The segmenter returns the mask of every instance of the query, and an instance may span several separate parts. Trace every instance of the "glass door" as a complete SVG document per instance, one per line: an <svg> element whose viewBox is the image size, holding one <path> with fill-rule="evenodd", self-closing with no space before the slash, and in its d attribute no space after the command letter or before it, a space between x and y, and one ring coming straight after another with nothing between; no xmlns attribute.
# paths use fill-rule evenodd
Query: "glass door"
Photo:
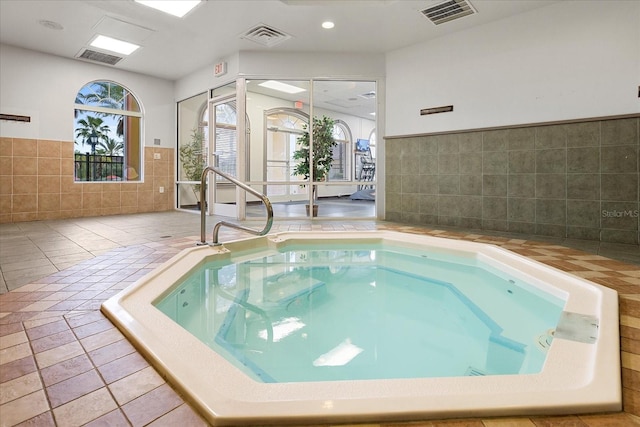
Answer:
<svg viewBox="0 0 640 427"><path fill-rule="evenodd" d="M212 99L209 104L209 120L211 132L208 150L208 163L215 166L223 172L237 178L237 162L238 154L236 97L232 96L221 99ZM237 189L235 185L217 174L209 173L208 200L212 201L208 206L208 215L219 215L237 218Z"/></svg>
<svg viewBox="0 0 640 427"><path fill-rule="evenodd" d="M297 143L298 138L304 134L308 121L308 115L293 109L276 109L265 112L266 128L266 168L267 196L274 202L290 202L300 195L307 195L307 189L299 184L303 179L293 173L296 163L293 157L295 152L299 147ZM292 181L292 185L287 184Z"/></svg>

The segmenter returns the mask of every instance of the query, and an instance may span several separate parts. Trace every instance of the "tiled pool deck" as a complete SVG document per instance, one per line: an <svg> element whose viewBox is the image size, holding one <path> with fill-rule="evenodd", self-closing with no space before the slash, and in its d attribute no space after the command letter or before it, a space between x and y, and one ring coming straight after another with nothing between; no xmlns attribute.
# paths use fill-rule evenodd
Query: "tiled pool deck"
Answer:
<svg viewBox="0 0 640 427"><path fill-rule="evenodd" d="M198 220L194 215L172 212L166 213L0 225L0 265L4 278L0 284L11 290L0 295L0 426L202 426L207 425L99 311L101 303L199 239ZM325 222L287 221L275 223L272 232L295 230L342 231L385 229L491 243L615 289L620 293L621 348L624 412L612 414L520 417L367 424L371 426L415 426L480 427L561 426L590 427L640 425L640 335L640 251L635 247L600 248L583 241L585 252L552 242L543 242L508 236L495 236L371 221L329 221ZM245 235L223 229L221 241L234 239ZM606 249L611 256L632 262L623 262L599 255ZM30 262L46 268L20 268Z"/></svg>

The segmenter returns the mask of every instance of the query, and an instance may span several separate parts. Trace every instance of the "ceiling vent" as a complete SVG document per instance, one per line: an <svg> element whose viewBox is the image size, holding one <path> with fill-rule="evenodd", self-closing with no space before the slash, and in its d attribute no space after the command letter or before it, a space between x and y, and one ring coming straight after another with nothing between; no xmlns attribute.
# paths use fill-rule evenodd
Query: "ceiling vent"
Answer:
<svg viewBox="0 0 640 427"><path fill-rule="evenodd" d="M291 36L281 31L263 24L260 24L244 33L241 38L249 40L268 47L271 47L281 43L291 38Z"/></svg>
<svg viewBox="0 0 640 427"><path fill-rule="evenodd" d="M449 0L428 8L421 11L421 13L433 23L437 25L476 13L476 12L472 5L466 0Z"/></svg>
<svg viewBox="0 0 640 427"><path fill-rule="evenodd" d="M75 58L83 59L104 64L110 65L114 65L124 58L104 53L88 49L83 49Z"/></svg>

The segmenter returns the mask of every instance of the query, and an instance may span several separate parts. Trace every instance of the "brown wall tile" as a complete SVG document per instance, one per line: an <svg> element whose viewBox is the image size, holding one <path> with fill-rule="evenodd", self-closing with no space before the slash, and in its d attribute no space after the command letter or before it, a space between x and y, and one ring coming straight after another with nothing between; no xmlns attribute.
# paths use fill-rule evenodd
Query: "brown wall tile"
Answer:
<svg viewBox="0 0 640 427"><path fill-rule="evenodd" d="M121 190L122 184L118 182L109 182L111 183L106 183L102 184L102 192L120 192Z"/></svg>
<svg viewBox="0 0 640 427"><path fill-rule="evenodd" d="M62 218L60 210L58 209L59 210L51 211L44 211L46 212L39 211L37 214L37 219L38 221L47 220L51 220L60 219Z"/></svg>
<svg viewBox="0 0 640 427"><path fill-rule="evenodd" d="M13 157L13 175L37 175L37 157Z"/></svg>
<svg viewBox="0 0 640 427"><path fill-rule="evenodd" d="M23 213L21 212L15 213L15 209L13 215L12 213L11 222L15 223L18 222L22 222L33 221L37 220L37 212L33 212Z"/></svg>
<svg viewBox="0 0 640 427"><path fill-rule="evenodd" d="M14 194L12 201L12 213L24 213L37 212L37 194Z"/></svg>
<svg viewBox="0 0 640 427"><path fill-rule="evenodd" d="M101 208L92 208L90 209L83 209L82 212L82 216L85 217L89 217L100 216L102 212Z"/></svg>
<svg viewBox="0 0 640 427"><path fill-rule="evenodd" d="M9 219L10 217L12 201L12 196L10 195L0 195L0 213L5 215L9 215Z"/></svg>
<svg viewBox="0 0 640 427"><path fill-rule="evenodd" d="M37 141L32 139L27 139L13 138L13 157L37 157Z"/></svg>
<svg viewBox="0 0 640 427"><path fill-rule="evenodd" d="M61 142L61 156L59 157L66 159L73 159L74 157L74 143L72 142Z"/></svg>
<svg viewBox="0 0 640 427"><path fill-rule="evenodd" d="M6 222L30 221L40 219L50 219L141 212L165 211L173 209L174 150L165 148L144 147L146 182L87 183L75 182L74 143L69 141L38 140L14 138L0 138L0 194L2 198L3 217ZM160 159L153 160L153 152L160 153ZM159 193L159 186L165 187L165 193Z"/></svg>
<svg viewBox="0 0 640 427"><path fill-rule="evenodd" d="M1 137L0 140L0 156L6 156L8 157L13 156L13 142L12 138Z"/></svg>
<svg viewBox="0 0 640 427"><path fill-rule="evenodd" d="M60 217L63 218L75 218L82 217L84 212L80 209L74 209L72 210L61 210L60 213Z"/></svg>
<svg viewBox="0 0 640 427"><path fill-rule="evenodd" d="M11 223L12 217L12 216L9 212L9 214L2 213L2 211L0 211L0 224L9 223Z"/></svg>
<svg viewBox="0 0 640 427"><path fill-rule="evenodd" d="M153 209L154 194L150 191L138 191L138 206L142 212L152 211Z"/></svg>
<svg viewBox="0 0 640 427"><path fill-rule="evenodd" d="M83 193L98 193L102 192L102 184L100 183L83 183L81 184Z"/></svg>
<svg viewBox="0 0 640 427"><path fill-rule="evenodd" d="M101 205L103 209L110 208L120 207L120 192L103 192L102 195L102 205Z"/></svg>
<svg viewBox="0 0 640 427"><path fill-rule="evenodd" d="M60 193L54 194L38 194L38 212L45 212L60 211Z"/></svg>
<svg viewBox="0 0 640 427"><path fill-rule="evenodd" d="M41 140L37 140L37 156L40 158L44 157L55 158L59 159L61 156L61 144L59 141Z"/></svg>
<svg viewBox="0 0 640 427"><path fill-rule="evenodd" d="M38 177L34 175L35 176L23 175L15 175L13 178L13 183L12 190L13 194L36 194L38 190Z"/></svg>
<svg viewBox="0 0 640 427"><path fill-rule="evenodd" d="M76 182L72 176L61 176L61 191L64 193L83 193L83 187L81 183Z"/></svg>
<svg viewBox="0 0 640 427"><path fill-rule="evenodd" d="M49 176L43 175L39 175L37 178L38 185L37 186L37 190L39 194L46 193L55 193L59 194L61 191L61 179L59 175L53 175Z"/></svg>
<svg viewBox="0 0 640 427"><path fill-rule="evenodd" d="M138 192L145 191L152 191L153 189L153 179L154 178L150 177L149 178L144 181L144 182L136 184L137 186L137 190Z"/></svg>
<svg viewBox="0 0 640 427"><path fill-rule="evenodd" d="M60 174L64 176L69 176L74 177L75 173L75 164L73 160L71 159L61 159L60 162Z"/></svg>
<svg viewBox="0 0 640 427"><path fill-rule="evenodd" d="M111 208L103 208L101 211L101 215L105 216L106 215L118 215L122 213L120 207L113 207Z"/></svg>
<svg viewBox="0 0 640 427"><path fill-rule="evenodd" d="M123 182L121 186L121 191L124 193L128 193L133 192L133 193L137 192L137 188L139 184L135 182Z"/></svg>
<svg viewBox="0 0 640 427"><path fill-rule="evenodd" d="M4 156L0 158L0 175L12 175L13 173L13 162L12 157Z"/></svg>
<svg viewBox="0 0 640 427"><path fill-rule="evenodd" d="M0 176L0 195L11 195L13 191L13 177L11 176Z"/></svg>
<svg viewBox="0 0 640 427"><path fill-rule="evenodd" d="M79 210L82 209L82 205L83 195L80 193L62 193L61 196L60 209L63 211Z"/></svg>
<svg viewBox="0 0 640 427"><path fill-rule="evenodd" d="M38 165L37 167L39 175L60 175L61 170L60 163L60 158L46 158L38 157Z"/></svg>
<svg viewBox="0 0 640 427"><path fill-rule="evenodd" d="M121 209L121 214L132 214L140 212L138 210L137 204L136 206L122 206Z"/></svg>
<svg viewBox="0 0 640 427"><path fill-rule="evenodd" d="M121 206L124 207L137 207L138 194L135 192L124 192L122 193L121 194Z"/></svg>
<svg viewBox="0 0 640 427"><path fill-rule="evenodd" d="M96 210L99 212L102 207L102 193L99 192L95 193L88 193L82 192L82 210Z"/></svg>
<svg viewBox="0 0 640 427"><path fill-rule="evenodd" d="M153 165L153 174L154 178L157 177L164 177L168 176L169 166L167 161L154 160Z"/></svg>

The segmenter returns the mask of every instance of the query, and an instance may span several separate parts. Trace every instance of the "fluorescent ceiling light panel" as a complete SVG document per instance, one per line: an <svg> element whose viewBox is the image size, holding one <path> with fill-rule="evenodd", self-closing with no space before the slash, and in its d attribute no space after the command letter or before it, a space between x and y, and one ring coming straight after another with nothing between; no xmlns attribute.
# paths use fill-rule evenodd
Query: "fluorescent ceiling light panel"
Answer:
<svg viewBox="0 0 640 427"><path fill-rule="evenodd" d="M124 55L128 55L132 53L140 47L140 46L130 43L102 35L98 35L90 44L91 46L102 49L118 53Z"/></svg>
<svg viewBox="0 0 640 427"><path fill-rule="evenodd" d="M191 1L187 0L135 0L136 2L141 4L181 18L198 5L202 1L200 0Z"/></svg>
<svg viewBox="0 0 640 427"><path fill-rule="evenodd" d="M260 86L286 93L293 94L303 92L305 91L305 89L277 81L273 80L269 80L259 84Z"/></svg>

